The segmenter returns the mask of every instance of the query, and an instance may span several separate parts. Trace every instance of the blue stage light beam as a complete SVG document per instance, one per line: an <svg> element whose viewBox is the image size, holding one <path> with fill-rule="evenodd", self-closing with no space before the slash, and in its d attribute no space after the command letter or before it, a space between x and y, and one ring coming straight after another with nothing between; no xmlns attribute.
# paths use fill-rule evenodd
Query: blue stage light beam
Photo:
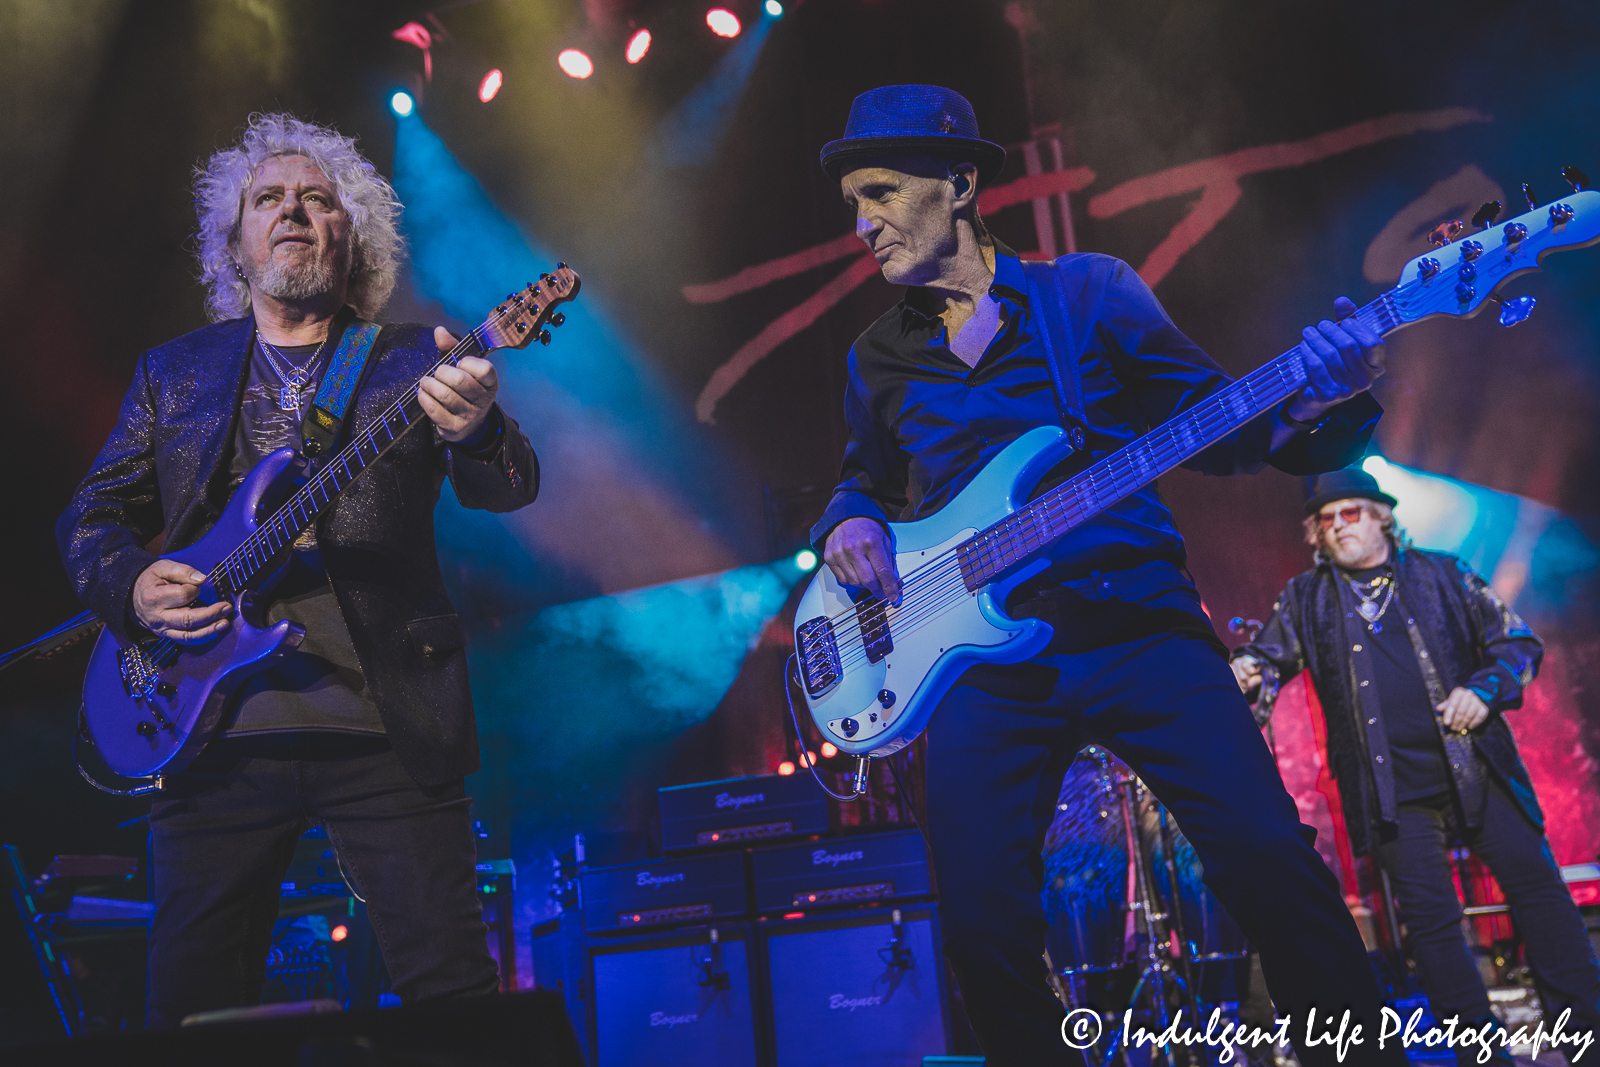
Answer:
<svg viewBox="0 0 1600 1067"><path fill-rule="evenodd" d="M705 165L714 159L736 115L739 101L759 58L763 46L776 19L764 12L742 34L709 75L684 97L658 125L650 150L652 156L670 167L689 167Z"/></svg>
<svg viewBox="0 0 1600 1067"><path fill-rule="evenodd" d="M566 318L552 346L499 356L502 403L529 433L545 462L540 503L505 517L452 509L440 517L440 554L470 564L486 545L503 545L507 530L568 570L576 596L616 591L685 576L725 570L739 561L706 520L731 480L719 449L693 423L683 405L652 374L643 355L606 314L603 281L589 277L578 300L563 307ZM398 121L393 180L405 208L401 224L411 246L411 275L418 291L459 321L475 325L505 296L553 267L558 258L533 242L492 203L482 187L420 116ZM509 601L527 605L532 592L524 590ZM543 581L529 570L526 582Z"/></svg>

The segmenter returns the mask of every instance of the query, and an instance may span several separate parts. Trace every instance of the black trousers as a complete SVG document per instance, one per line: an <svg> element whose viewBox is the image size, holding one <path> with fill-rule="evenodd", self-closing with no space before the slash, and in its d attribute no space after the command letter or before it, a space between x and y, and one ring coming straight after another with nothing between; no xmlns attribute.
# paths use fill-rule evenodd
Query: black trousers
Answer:
<svg viewBox="0 0 1600 1067"><path fill-rule="evenodd" d="M1084 652L1043 656L1022 665L973 667L941 702L927 733L927 827L938 880L945 947L978 1039L992 1067L1035 1067L1083 1062L1060 1036L1064 1009L1046 985L1042 850L1066 767L1085 743L1101 743L1131 766L1178 821L1204 866L1206 883L1256 947L1278 1015L1292 1014L1294 1040L1301 1041L1312 1005L1323 1019L1349 1008L1364 1023L1366 1041L1350 1050L1343 1065L1407 1062L1393 1042L1384 1054L1376 1049L1381 997L1361 939L1332 875L1312 846L1315 832L1303 825L1231 672L1212 643L1190 630L1135 638ZM1326 1045L1299 1051L1305 1067L1333 1067L1334 1051Z"/></svg>
<svg viewBox="0 0 1600 1067"><path fill-rule="evenodd" d="M395 991L404 1002L492 992L497 986L497 970L489 951L476 890L475 845L463 781L429 789L415 785L383 737L303 732L218 741L156 796L150 818L156 908L150 938L147 1026L176 1026L190 1013L259 1003L271 933L278 914L280 888L298 840L313 823L323 825L353 887L363 897Z"/></svg>
<svg viewBox="0 0 1600 1067"><path fill-rule="evenodd" d="M1449 849L1458 843L1467 847L1487 864L1505 894L1530 964L1538 979L1550 1024L1569 1006L1573 1011L1565 1032L1592 1030L1600 1034L1600 970L1584 922L1563 880L1544 834L1535 826L1485 769L1491 784L1481 831L1464 831L1455 800L1448 795L1429 802L1398 806L1399 836L1379 846L1379 860L1389 875L1434 1015L1441 1020L1457 1014L1465 1021L1485 1020L1490 1014L1489 997L1462 930L1462 907L1453 882Z"/></svg>

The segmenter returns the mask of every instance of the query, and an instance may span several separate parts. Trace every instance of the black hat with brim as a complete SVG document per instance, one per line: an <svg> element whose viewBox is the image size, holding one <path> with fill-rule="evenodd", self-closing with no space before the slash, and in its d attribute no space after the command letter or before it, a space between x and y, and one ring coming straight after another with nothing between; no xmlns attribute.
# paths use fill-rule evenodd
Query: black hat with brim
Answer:
<svg viewBox="0 0 1600 1067"><path fill-rule="evenodd" d="M949 89L925 84L879 87L854 98L844 137L826 144L821 152L821 165L830 178L837 181L851 165L894 154L914 154L976 164L980 185L988 185L999 173L1007 156L1004 147L980 138L974 111L967 99Z"/></svg>
<svg viewBox="0 0 1600 1067"><path fill-rule="evenodd" d="M1359 466L1353 466L1321 475L1316 478L1312 495L1305 504L1305 514L1309 516L1316 513L1328 503L1344 499L1366 499L1384 503L1392 507L1398 504L1397 499L1381 490L1375 478Z"/></svg>

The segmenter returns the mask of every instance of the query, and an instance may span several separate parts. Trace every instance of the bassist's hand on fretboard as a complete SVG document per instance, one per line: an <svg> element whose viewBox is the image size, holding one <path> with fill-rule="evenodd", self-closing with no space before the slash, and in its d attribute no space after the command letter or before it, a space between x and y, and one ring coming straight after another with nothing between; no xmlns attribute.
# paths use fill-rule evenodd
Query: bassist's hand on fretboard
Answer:
<svg viewBox="0 0 1600 1067"><path fill-rule="evenodd" d="M1370 388L1386 369L1386 349L1381 336L1368 324L1355 317L1357 308L1349 298L1341 296L1334 302L1336 321L1326 319L1303 329L1300 350L1309 380L1302 392L1287 403L1283 410L1291 418L1301 423L1315 423L1329 409ZM1300 429L1280 421L1274 432L1273 449L1280 447Z"/></svg>

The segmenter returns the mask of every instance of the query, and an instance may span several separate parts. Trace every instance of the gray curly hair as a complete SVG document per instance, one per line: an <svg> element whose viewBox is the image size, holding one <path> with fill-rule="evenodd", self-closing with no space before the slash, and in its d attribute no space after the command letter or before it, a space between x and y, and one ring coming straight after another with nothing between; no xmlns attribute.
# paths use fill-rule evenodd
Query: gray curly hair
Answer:
<svg viewBox="0 0 1600 1067"><path fill-rule="evenodd" d="M239 237L244 196L261 165L271 157L299 155L308 158L331 182L352 223L348 300L362 317L372 319L382 310L396 284L405 242L397 229L401 205L392 187L358 151L352 138L285 113L251 114L241 140L235 146L217 151L195 173L195 195L198 218L197 251L201 280L208 289L207 308L214 322L246 315L251 307L249 286L237 271L236 248Z"/></svg>

